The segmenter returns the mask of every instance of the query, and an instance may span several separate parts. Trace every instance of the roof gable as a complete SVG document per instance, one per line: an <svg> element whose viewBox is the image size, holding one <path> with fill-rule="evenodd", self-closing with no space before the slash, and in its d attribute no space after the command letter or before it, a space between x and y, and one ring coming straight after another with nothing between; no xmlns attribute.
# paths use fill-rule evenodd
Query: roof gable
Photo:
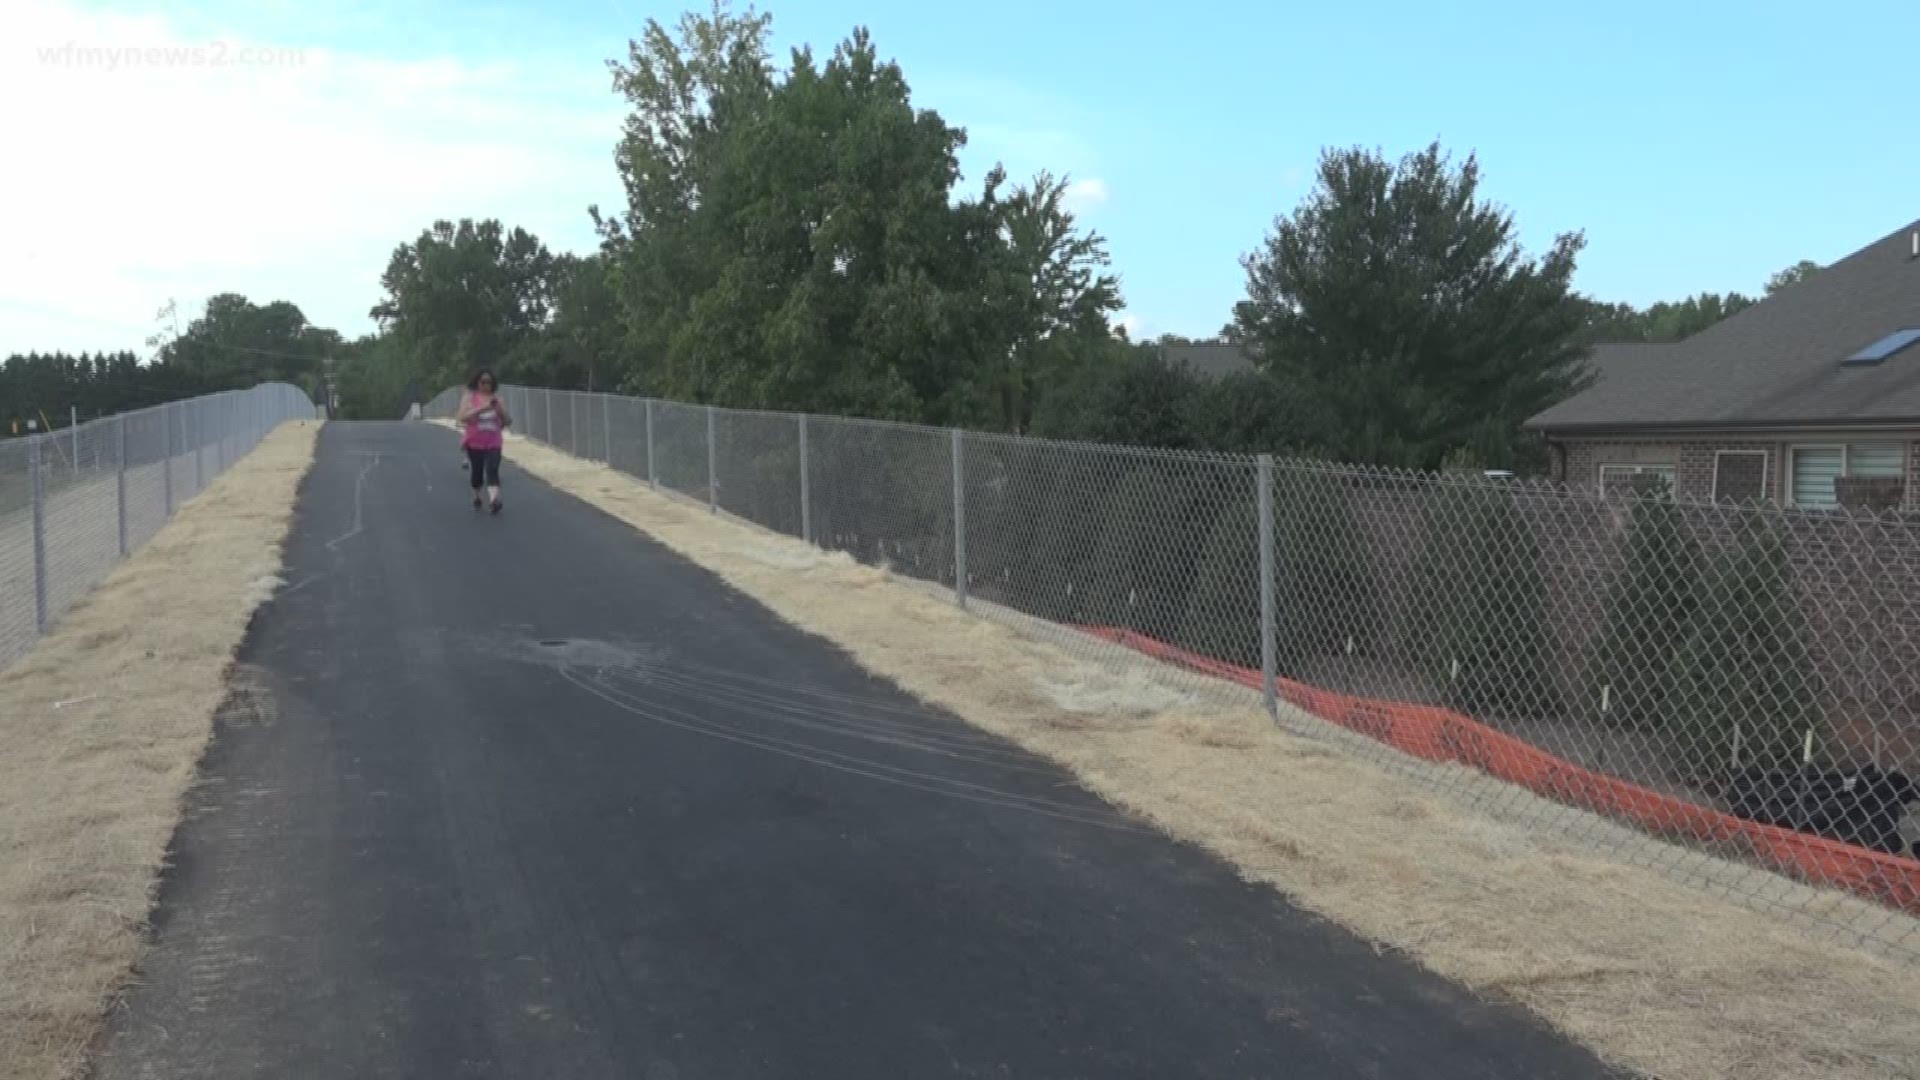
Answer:
<svg viewBox="0 0 1920 1080"><path fill-rule="evenodd" d="M1918 221L1899 229L1834 264L1683 341L1631 351L1615 346L1597 347L1590 359L1598 380L1593 387L1532 417L1527 426L1546 429L1770 423L1783 424L1920 420L1920 350L1902 349L1879 363L1843 363L1849 357L1902 328L1920 328L1920 258L1913 257Z"/></svg>

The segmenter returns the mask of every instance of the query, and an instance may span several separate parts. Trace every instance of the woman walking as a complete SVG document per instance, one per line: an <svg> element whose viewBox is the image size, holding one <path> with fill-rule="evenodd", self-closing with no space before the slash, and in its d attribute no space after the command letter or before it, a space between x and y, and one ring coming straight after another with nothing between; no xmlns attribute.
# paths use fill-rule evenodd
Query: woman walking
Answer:
<svg viewBox="0 0 1920 1080"><path fill-rule="evenodd" d="M471 378L456 417L464 430L462 445L467 454L473 509L481 509L483 482L487 490L491 511L496 514L502 509L499 475L505 428L512 423L504 404L497 394L497 380L490 370L482 369Z"/></svg>

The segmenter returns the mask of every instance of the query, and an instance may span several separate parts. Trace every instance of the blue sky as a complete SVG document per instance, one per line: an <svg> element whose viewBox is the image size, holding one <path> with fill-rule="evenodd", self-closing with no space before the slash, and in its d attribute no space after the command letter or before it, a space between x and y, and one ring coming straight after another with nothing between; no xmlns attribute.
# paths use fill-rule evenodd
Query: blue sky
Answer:
<svg viewBox="0 0 1920 1080"><path fill-rule="evenodd" d="M1321 148L1359 144L1398 155L1437 139L1457 155L1479 154L1486 194L1512 209L1528 249L1540 251L1561 231L1586 231L1577 286L1602 298L1645 303L1705 290L1757 292L1768 274L1803 257L1828 262L1920 216L1920 143L1897 128L1898 106L1912 98L1910 43L1920 29L1920 5L1887 1L1824 7L1783 3L1434 4L1385 0L1369 5L976 2L965 6L789 0L770 5L778 53L807 42L821 55L861 24L905 71L918 101L970 131L968 186L996 159L1020 177L1043 167L1083 182L1082 219L1107 237L1133 325L1143 332L1213 333L1244 290L1239 260L1308 190ZM298 302L316 322L363 332L387 252L438 216L500 216L568 249L590 245L584 204L616 205L618 186L608 155L622 114L604 70L651 16L671 23L681 6L618 0L494 4L242 2L149 4L24 0L26 14L0 14L0 37L19 53L8 92L42 103L34 118L0 119L8 150L118 176L75 184L54 175L0 218L32 254L0 274L0 349L131 346L169 295L189 312L221 288ZM249 42L303 49L300 64L217 71L100 71L29 58L24 47L152 41Z"/></svg>

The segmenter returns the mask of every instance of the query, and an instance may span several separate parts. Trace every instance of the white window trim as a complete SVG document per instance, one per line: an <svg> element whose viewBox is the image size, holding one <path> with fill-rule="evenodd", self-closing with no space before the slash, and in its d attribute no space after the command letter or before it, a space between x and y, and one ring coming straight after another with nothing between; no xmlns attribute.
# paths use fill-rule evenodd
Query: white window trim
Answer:
<svg viewBox="0 0 1920 1080"><path fill-rule="evenodd" d="M1637 475L1644 472L1653 471L1666 473L1670 487L1677 495L1678 479L1677 463L1663 462L1602 462L1597 465L1597 482L1600 493L1605 496L1608 492L1607 481L1608 469L1625 470L1630 475Z"/></svg>
<svg viewBox="0 0 1920 1080"><path fill-rule="evenodd" d="M1763 502L1769 499L1770 461L1770 451L1763 449L1715 449L1714 454L1714 461L1710 496L1713 502L1719 502L1718 483L1722 456L1759 456L1762 461L1761 496Z"/></svg>
<svg viewBox="0 0 1920 1080"><path fill-rule="evenodd" d="M1804 450L1838 450L1841 454L1841 468L1839 476L1844 478L1851 475L1850 443L1801 443L1791 445L1788 449L1788 474L1785 484L1788 506L1799 506L1793 495L1796 460L1798 453ZM1910 450L1906 442L1890 439L1859 439L1860 445L1898 445L1901 451L1902 479L1904 484L1911 468L1909 460ZM1812 509L1829 509L1825 506L1817 506Z"/></svg>
<svg viewBox="0 0 1920 1080"><path fill-rule="evenodd" d="M1840 476L1845 477L1848 463L1847 443L1802 443L1790 445L1788 452L1788 474L1785 485L1788 506L1801 507L1796 497L1795 492L1797 480L1797 458L1803 451L1840 451L1841 457ZM1809 506L1810 509L1829 509L1823 505Z"/></svg>

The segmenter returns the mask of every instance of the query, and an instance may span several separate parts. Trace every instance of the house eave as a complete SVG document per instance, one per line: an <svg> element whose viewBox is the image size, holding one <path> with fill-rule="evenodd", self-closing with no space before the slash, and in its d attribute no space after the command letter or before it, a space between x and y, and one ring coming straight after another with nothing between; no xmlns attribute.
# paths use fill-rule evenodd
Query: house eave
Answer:
<svg viewBox="0 0 1920 1080"><path fill-rule="evenodd" d="M1812 432L1881 431L1892 429L1920 429L1920 416L1894 416L1863 419L1800 419L1624 423L1618 422L1567 424L1525 424L1524 428L1549 438L1662 437L1709 436L1748 433L1774 433L1789 430L1802 430Z"/></svg>

